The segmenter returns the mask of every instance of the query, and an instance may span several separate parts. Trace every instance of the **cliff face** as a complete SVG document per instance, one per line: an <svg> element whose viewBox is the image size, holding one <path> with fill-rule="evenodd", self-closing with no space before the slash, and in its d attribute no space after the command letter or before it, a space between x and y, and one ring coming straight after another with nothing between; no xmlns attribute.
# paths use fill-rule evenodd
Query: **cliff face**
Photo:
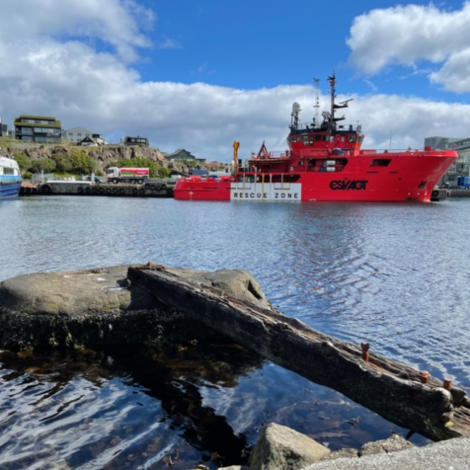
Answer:
<svg viewBox="0 0 470 470"><path fill-rule="evenodd" d="M39 159L49 158L58 153L65 153L69 154L74 150L79 150L89 155L97 162L99 169L104 170L106 166L113 162L138 157L147 158L165 167L173 168L182 171L186 170L184 166L176 166L169 163L157 148L147 148L135 146L127 146L111 145L99 147L75 146L68 143L57 145L47 145L29 144L13 142L2 146L2 154L7 155L22 154L29 158L32 162Z"/></svg>

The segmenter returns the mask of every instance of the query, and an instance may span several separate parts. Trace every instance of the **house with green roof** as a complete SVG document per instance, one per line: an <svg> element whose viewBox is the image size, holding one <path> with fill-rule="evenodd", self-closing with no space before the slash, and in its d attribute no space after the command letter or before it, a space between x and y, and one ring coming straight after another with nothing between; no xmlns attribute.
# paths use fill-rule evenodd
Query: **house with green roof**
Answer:
<svg viewBox="0 0 470 470"><path fill-rule="evenodd" d="M62 131L61 126L61 122L54 117L46 116L25 115L21 115L14 120L14 127L15 139L25 142L57 143L61 143L61 137Z"/></svg>

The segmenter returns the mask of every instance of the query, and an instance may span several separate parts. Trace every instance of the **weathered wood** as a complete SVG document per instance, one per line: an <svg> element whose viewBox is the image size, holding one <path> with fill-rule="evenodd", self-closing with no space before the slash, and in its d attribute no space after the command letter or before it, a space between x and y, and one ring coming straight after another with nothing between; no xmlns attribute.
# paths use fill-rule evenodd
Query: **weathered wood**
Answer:
<svg viewBox="0 0 470 470"><path fill-rule="evenodd" d="M160 303L183 313L236 342L270 360L316 383L327 386L340 392L392 422L435 440L440 440L460 436L470 437L470 403L463 390L454 387L451 391L445 390L441 382L431 376L425 385L420 380L419 371L403 364L392 361L368 351L367 361L363 359L363 349L359 346L338 340L318 332L296 319L287 317L277 312L234 298L211 286L169 272L162 266L129 268L128 277L133 286L137 285L146 290Z"/></svg>

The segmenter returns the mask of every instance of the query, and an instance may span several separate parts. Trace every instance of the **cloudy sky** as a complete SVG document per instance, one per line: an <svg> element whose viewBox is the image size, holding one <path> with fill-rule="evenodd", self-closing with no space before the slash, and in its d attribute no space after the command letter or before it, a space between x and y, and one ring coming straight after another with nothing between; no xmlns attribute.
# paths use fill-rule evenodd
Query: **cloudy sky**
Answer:
<svg viewBox="0 0 470 470"><path fill-rule="evenodd" d="M101 134L114 143L127 135L147 136L153 146L169 153L183 147L197 156L230 162L233 140L241 141L239 157L247 157L265 141L269 150L284 150L292 102L302 103L302 119L309 122L316 112L314 78L319 78L321 112L327 105L327 77L334 70L337 76L340 99L355 98L347 112L347 122L361 122L366 138L363 148L421 148L425 136L469 137L470 132L470 2L455 1L398 3L388 1L351 0L293 2L289 0L80 0L0 0L0 117L11 129L14 118L21 114L51 115L61 120L64 129L80 126Z"/></svg>

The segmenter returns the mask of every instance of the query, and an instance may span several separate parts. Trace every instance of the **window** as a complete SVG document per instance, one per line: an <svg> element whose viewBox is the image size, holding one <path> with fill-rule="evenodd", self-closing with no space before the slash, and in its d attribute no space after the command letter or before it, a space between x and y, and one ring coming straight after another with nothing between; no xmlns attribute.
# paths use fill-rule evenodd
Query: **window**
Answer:
<svg viewBox="0 0 470 470"><path fill-rule="evenodd" d="M349 142L352 143L356 142L356 136L352 135L350 135L349 138Z"/></svg>
<svg viewBox="0 0 470 470"><path fill-rule="evenodd" d="M370 166L387 167L391 161L391 159L374 159L370 164Z"/></svg>
<svg viewBox="0 0 470 470"><path fill-rule="evenodd" d="M322 139L322 134L315 134L315 141L321 141Z"/></svg>

